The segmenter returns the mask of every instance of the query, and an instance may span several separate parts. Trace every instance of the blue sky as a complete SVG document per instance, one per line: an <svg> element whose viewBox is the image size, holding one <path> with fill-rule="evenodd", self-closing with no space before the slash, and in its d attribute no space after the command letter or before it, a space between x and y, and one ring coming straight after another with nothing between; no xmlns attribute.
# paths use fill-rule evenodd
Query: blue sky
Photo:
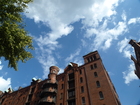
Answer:
<svg viewBox="0 0 140 105"><path fill-rule="evenodd" d="M49 67L55 65L59 67L61 73L63 70L67 65L70 62L78 63L78 65L83 65L83 60L82 56L87 54L93 51L98 50L105 66L105 67L109 74L119 96L122 105L138 105L140 102L140 95L138 94L140 91L140 83L134 72L133 72L135 68L133 63L130 59L131 54L135 56L133 48L128 44L129 40L133 39L140 42L140 5L140 0L75 0L34 0L34 2L30 4L23 16L23 18L26 24L26 29L33 38L33 44L36 50L31 51L34 56L35 57L25 63L18 62L18 67L19 71L14 71L14 69L6 67L9 63L2 58L0 62L0 90L5 91L8 87L12 87L15 91L20 86L24 87L30 85L31 79L34 77L44 79L48 77Z"/></svg>

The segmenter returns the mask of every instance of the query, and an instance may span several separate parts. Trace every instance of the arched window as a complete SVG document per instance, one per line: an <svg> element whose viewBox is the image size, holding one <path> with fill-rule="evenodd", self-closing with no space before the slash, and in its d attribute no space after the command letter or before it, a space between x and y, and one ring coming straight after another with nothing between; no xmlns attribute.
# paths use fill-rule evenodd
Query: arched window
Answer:
<svg viewBox="0 0 140 105"><path fill-rule="evenodd" d="M104 99L104 97L102 91L99 92L100 99Z"/></svg>
<svg viewBox="0 0 140 105"><path fill-rule="evenodd" d="M97 81L96 82L97 87L100 87L100 83L101 82Z"/></svg>
<svg viewBox="0 0 140 105"><path fill-rule="evenodd" d="M98 77L98 76L97 72L94 72L94 76L97 77Z"/></svg>

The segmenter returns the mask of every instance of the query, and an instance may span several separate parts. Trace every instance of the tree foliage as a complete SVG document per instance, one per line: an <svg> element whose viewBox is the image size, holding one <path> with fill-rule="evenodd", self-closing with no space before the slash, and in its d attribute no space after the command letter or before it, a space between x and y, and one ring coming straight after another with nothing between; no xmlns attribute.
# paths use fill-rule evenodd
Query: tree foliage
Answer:
<svg viewBox="0 0 140 105"><path fill-rule="evenodd" d="M26 62L28 60L33 57L29 50L33 50L32 41L32 37L28 35L27 31L23 28L25 27L22 17L22 12L27 8L27 4L33 0L0 0L0 57L2 57L6 58L4 59L9 61L8 67L11 67L15 69L15 70L19 70L17 69L17 65L18 61Z"/></svg>

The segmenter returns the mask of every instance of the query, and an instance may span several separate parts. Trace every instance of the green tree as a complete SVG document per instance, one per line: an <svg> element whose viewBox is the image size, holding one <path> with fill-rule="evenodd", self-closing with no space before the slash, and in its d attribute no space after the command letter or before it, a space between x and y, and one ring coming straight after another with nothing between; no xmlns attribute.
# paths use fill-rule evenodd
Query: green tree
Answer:
<svg viewBox="0 0 140 105"><path fill-rule="evenodd" d="M2 57L6 58L4 59L9 61L8 67L15 68L13 69L18 70L17 67L17 63L20 61L25 62L34 56L28 51L34 49L32 45L32 37L28 35L27 31L23 28L25 28L25 25L22 18L22 14L25 10L27 8L27 4L31 2L33 0L0 0L0 57Z"/></svg>

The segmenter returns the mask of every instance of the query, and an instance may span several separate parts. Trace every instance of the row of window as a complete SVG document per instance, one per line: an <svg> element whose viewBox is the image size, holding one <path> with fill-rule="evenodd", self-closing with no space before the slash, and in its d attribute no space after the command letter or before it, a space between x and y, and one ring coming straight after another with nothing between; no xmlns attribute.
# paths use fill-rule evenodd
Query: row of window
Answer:
<svg viewBox="0 0 140 105"><path fill-rule="evenodd" d="M91 70L96 69L97 68L97 64L95 63L92 65L90 65Z"/></svg>
<svg viewBox="0 0 140 105"><path fill-rule="evenodd" d="M70 91L72 92L68 92L68 94L69 98L74 97L75 97L75 91ZM100 99L104 99L104 96L102 91L99 91L99 97ZM68 101L68 105L75 105L75 100L70 100L72 101ZM82 97L81 100L82 104L86 104L85 97ZM62 105L62 103L59 104ZM61 95L63 95L62 93Z"/></svg>
<svg viewBox="0 0 140 105"><path fill-rule="evenodd" d="M100 82L98 81L96 81L96 86L99 87L100 87ZM84 91L84 86L81 86L81 93L85 92Z"/></svg>
<svg viewBox="0 0 140 105"><path fill-rule="evenodd" d="M87 61L90 62L97 59L96 55L94 53L94 55L87 58Z"/></svg>

